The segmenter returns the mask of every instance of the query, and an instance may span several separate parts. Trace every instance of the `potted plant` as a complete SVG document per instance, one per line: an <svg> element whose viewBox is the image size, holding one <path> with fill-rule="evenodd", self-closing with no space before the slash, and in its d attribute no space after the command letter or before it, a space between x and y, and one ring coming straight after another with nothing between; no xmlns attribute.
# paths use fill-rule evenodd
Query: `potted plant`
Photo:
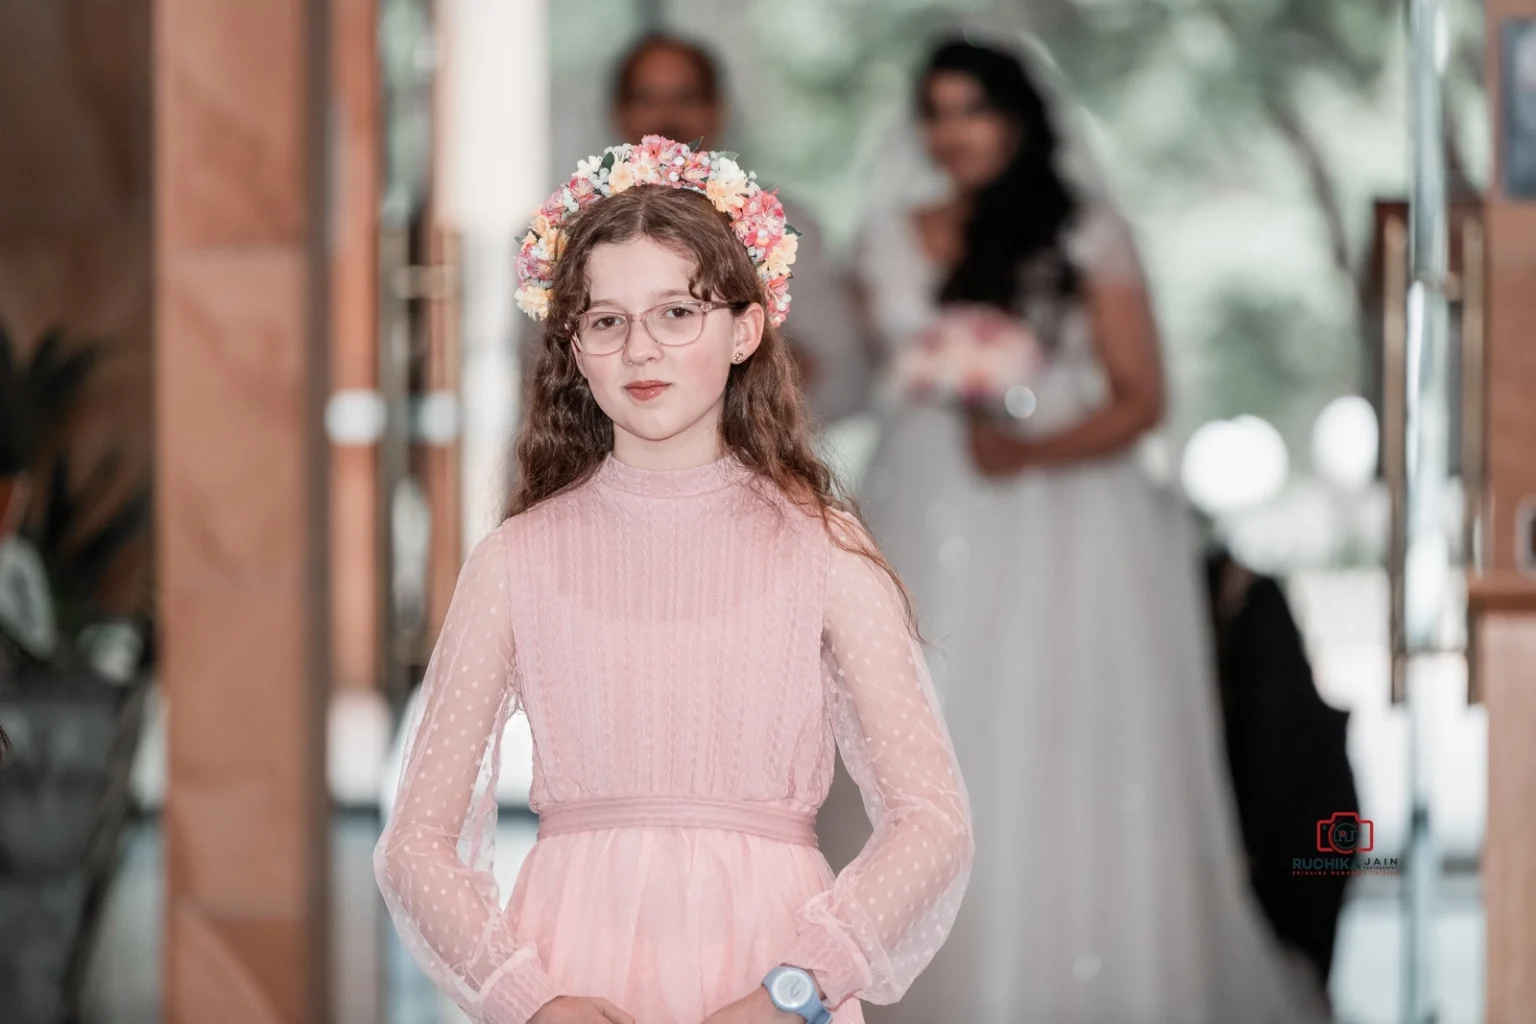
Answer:
<svg viewBox="0 0 1536 1024"><path fill-rule="evenodd" d="M126 548L145 534L149 523L149 491L136 481L125 487L120 458L109 454L78 478L70 455L56 440L94 357L63 357L59 341L44 340L26 371L17 371L18 359L0 367L0 388L13 388L26 415L13 415L17 405L4 405L4 427L12 448L30 454L19 475L40 481L15 532L0 538L0 724L10 748L0 765L0 1004L6 1024L59 1024L79 1020L84 971L111 879L129 806L128 778L142 724L148 685L150 618L146 607L125 615L101 604L102 584Z"/></svg>
<svg viewBox="0 0 1536 1024"><path fill-rule="evenodd" d="M31 494L31 472L43 448L55 444L83 384L102 352L97 346L79 346L67 351L62 332L55 329L44 334L29 360L23 360L8 330L0 323L0 540L11 535L22 520Z"/></svg>

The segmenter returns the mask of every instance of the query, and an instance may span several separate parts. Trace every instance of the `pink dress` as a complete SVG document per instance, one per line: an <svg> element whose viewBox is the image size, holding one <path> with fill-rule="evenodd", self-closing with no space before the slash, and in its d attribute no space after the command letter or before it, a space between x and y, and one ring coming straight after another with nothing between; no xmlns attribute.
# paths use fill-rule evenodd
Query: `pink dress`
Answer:
<svg viewBox="0 0 1536 1024"><path fill-rule="evenodd" d="M907 633L899 593L879 569L831 542L819 519L800 512L733 458L687 470L643 471L609 457L592 480L499 526L468 558L427 674L395 811L375 854L379 882L400 934L434 980L479 1022L522 1024L556 994L604 996L645 1024L693 1024L753 991L773 966L790 963L814 972L841 1024L862 1023L860 1000L886 1004L899 998L945 940L965 888L973 852L967 798L919 649ZM520 707L528 716L535 747L531 801L541 831L504 909L491 872L498 742L506 718ZM835 879L815 844L814 819L832 777L839 747L876 829L861 855ZM838 520L852 538L866 536L852 521Z"/></svg>

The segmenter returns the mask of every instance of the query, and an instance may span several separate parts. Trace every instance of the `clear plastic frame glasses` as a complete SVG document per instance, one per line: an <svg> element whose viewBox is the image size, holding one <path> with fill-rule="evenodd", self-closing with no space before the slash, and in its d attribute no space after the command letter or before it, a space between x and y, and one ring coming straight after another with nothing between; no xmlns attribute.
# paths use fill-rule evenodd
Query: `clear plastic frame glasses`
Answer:
<svg viewBox="0 0 1536 1024"><path fill-rule="evenodd" d="M701 337L707 317L712 311L732 308L730 304L695 300L672 300L635 314L609 310L590 311L577 317L573 337L576 346L584 353L595 356L615 353L625 346L636 321L643 323L647 332L660 345L673 347L690 345Z"/></svg>

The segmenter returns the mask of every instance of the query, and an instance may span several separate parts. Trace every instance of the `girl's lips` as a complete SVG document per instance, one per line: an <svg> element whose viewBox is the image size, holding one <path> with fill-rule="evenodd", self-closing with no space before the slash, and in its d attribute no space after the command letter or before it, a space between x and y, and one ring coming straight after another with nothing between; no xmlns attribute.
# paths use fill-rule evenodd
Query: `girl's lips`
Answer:
<svg viewBox="0 0 1536 1024"><path fill-rule="evenodd" d="M625 390L638 401L648 401L660 395L664 390L670 386L668 383L659 381L639 381L625 386Z"/></svg>

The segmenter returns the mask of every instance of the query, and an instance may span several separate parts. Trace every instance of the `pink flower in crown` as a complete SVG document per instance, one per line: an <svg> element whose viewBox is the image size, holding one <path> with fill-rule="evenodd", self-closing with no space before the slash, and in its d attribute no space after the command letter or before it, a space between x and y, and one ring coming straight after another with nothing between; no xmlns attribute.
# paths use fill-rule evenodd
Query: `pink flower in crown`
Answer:
<svg viewBox="0 0 1536 1024"><path fill-rule="evenodd" d="M784 218L783 207L775 193L757 188L749 189L749 191L740 208L739 215L747 219L771 220L776 219L782 222Z"/></svg>
<svg viewBox="0 0 1536 1024"><path fill-rule="evenodd" d="M593 201L601 197L591 179L585 176L578 176L572 178L567 187L576 199L579 205L584 207Z"/></svg>
<svg viewBox="0 0 1536 1024"><path fill-rule="evenodd" d="M549 280L553 275L553 263L551 259L541 256L537 245L524 244L517 260L517 272L520 280L535 280L542 281Z"/></svg>
<svg viewBox="0 0 1536 1024"><path fill-rule="evenodd" d="M712 171L712 166L706 153L690 153L686 158L682 170L681 181L704 190Z"/></svg>
<svg viewBox="0 0 1536 1024"><path fill-rule="evenodd" d="M774 194L758 190L748 195L733 215L733 228L738 239L745 245L765 250L771 248L784 233L785 225L782 205Z"/></svg>
<svg viewBox="0 0 1536 1024"><path fill-rule="evenodd" d="M656 168L658 181L664 184L675 184L680 181L688 160L690 152L685 145L661 136L651 135L643 138L632 159L638 158L640 163ZM679 178L673 179L672 174L677 174Z"/></svg>
<svg viewBox="0 0 1536 1024"><path fill-rule="evenodd" d="M739 217L733 224L733 229L740 242L749 248L757 250L757 258L760 263L766 253L783 237L783 221L757 215Z"/></svg>
<svg viewBox="0 0 1536 1024"><path fill-rule="evenodd" d="M567 212L563 201L564 189L553 193L538 210L538 214L542 216L550 223L558 223L563 219Z"/></svg>
<svg viewBox="0 0 1536 1024"><path fill-rule="evenodd" d="M640 143L632 148L630 155L631 161L658 166L664 162L669 150L677 144L661 135L648 135L643 137Z"/></svg>
<svg viewBox="0 0 1536 1024"><path fill-rule="evenodd" d="M776 326L782 324L787 316L790 304L789 285L788 275L769 279L765 285L765 291L767 295L769 307L767 311L770 322Z"/></svg>

